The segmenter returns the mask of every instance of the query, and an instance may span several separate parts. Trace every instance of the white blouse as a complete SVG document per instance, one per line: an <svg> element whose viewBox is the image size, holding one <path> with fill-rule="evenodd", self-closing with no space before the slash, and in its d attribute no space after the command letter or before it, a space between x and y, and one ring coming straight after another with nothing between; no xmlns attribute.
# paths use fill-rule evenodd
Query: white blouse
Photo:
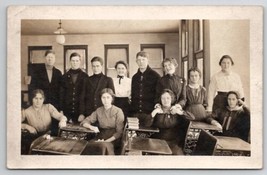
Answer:
<svg viewBox="0 0 267 175"><path fill-rule="evenodd" d="M131 79L127 77L124 76L121 80L121 82L119 85L119 79L121 78L113 78L113 81L115 89L115 93L116 97L129 97L130 99L131 93Z"/></svg>
<svg viewBox="0 0 267 175"><path fill-rule="evenodd" d="M228 74L226 74L221 71L213 75L210 81L208 92L208 104L207 111L212 111L213 101L214 98L217 92L224 92L235 91L239 92L240 96L240 98L243 98L244 96L244 92L241 80L239 75L233 72L231 72Z"/></svg>

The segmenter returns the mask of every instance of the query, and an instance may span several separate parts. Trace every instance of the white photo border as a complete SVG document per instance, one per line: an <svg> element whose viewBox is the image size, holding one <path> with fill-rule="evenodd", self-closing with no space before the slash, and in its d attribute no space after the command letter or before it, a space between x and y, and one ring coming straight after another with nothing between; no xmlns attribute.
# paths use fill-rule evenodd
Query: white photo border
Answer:
<svg viewBox="0 0 267 175"><path fill-rule="evenodd" d="M8 33L7 42L7 68L7 149L7 167L11 169L33 169L37 168L48 169L148 169L240 169L260 169L263 165L263 80L263 8L259 6L10 6L8 9L8 24L7 29ZM251 116L253 116L251 120L251 157L229 157L183 156L135 156L131 157L125 156L24 156L20 155L20 121L21 109L20 99L21 93L20 89L21 85L20 79L21 75L21 68L20 63L21 59L21 44L20 40L21 22L22 19L111 19L133 19L137 20L145 18L148 19L200 19L246 19L250 20L250 82Z"/></svg>

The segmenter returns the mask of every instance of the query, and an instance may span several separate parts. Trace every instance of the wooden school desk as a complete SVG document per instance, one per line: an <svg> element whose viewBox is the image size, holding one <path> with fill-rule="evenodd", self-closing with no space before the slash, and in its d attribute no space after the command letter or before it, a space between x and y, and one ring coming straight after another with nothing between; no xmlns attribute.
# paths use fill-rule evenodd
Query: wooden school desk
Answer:
<svg viewBox="0 0 267 175"><path fill-rule="evenodd" d="M214 155L219 156L250 156L250 152L251 148L250 144L239 138L235 137L217 136L214 137L217 139L217 143Z"/></svg>
<svg viewBox="0 0 267 175"><path fill-rule="evenodd" d="M87 128L83 127L78 124L67 124L67 126L65 127L60 128L59 131L58 136L60 137L72 139L79 140L89 140L95 137L97 133Z"/></svg>
<svg viewBox="0 0 267 175"><path fill-rule="evenodd" d="M83 151L85 148L87 144L87 141L83 140L76 140L58 137L51 137L51 139L47 139L43 136L41 136L35 140L32 144L30 150L30 154L52 155L80 155Z"/></svg>
<svg viewBox="0 0 267 175"><path fill-rule="evenodd" d="M134 137L135 138L130 138L126 147L126 155L131 155L131 152L139 152L140 156L142 152L142 155L150 154L148 155L171 155L172 153L171 149L170 148L165 140L148 138Z"/></svg>

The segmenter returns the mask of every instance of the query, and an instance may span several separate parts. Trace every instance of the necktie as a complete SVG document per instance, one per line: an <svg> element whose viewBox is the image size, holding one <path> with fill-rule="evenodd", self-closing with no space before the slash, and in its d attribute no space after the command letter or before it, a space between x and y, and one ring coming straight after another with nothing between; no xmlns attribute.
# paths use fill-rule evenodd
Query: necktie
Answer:
<svg viewBox="0 0 267 175"><path fill-rule="evenodd" d="M122 80L124 76L122 76L118 75L117 78L119 78L119 84L121 84L121 78Z"/></svg>

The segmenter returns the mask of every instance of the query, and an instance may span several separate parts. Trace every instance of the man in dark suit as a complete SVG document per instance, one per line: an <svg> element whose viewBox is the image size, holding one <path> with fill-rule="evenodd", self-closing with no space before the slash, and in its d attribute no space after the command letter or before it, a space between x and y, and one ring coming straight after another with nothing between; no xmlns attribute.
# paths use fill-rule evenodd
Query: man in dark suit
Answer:
<svg viewBox="0 0 267 175"><path fill-rule="evenodd" d="M115 92L112 78L108 77L102 73L103 65L103 60L101 57L97 57L97 56L92 58L91 62L93 73L93 75L88 78L86 83L85 100L85 115L88 116L99 107L103 105L102 104L100 97L100 92L105 88L109 88L113 90L113 92Z"/></svg>
<svg viewBox="0 0 267 175"><path fill-rule="evenodd" d="M139 68L137 72L132 78L131 96L132 101L131 106L131 112L133 117L137 117L139 120L139 124L142 126L149 126L152 124L152 120L151 113L153 111L155 103L154 103L156 96L156 89L157 83L160 77L160 75L155 71L150 68L148 64L148 60L149 56L147 52L142 51L137 53L136 57L136 61L138 65Z"/></svg>
<svg viewBox="0 0 267 175"><path fill-rule="evenodd" d="M51 104L59 110L59 96L60 80L62 76L62 74L60 70L54 67L55 59L55 55L54 51L50 50L49 50L45 52L45 55L46 63L42 65L39 69L35 71L34 75L32 75L32 78L30 86L30 94L33 90L37 89L41 89L44 91L45 97L45 103L49 103Z"/></svg>
<svg viewBox="0 0 267 175"><path fill-rule="evenodd" d="M33 75L32 76L31 85L30 83L29 89L30 95L34 89L41 89L44 91L45 97L45 102L43 103L49 103L53 105L56 109L60 111L61 110L59 104L59 97L60 81L62 77L62 74L60 70L54 67L55 61L56 60L55 56L55 52L51 50L46 50L45 55L46 63L37 68L39 70L35 70ZM52 119L52 127L51 125L52 134L56 134L58 129L58 121L54 119Z"/></svg>
<svg viewBox="0 0 267 175"><path fill-rule="evenodd" d="M77 53L75 52L70 55L70 61L71 69L63 75L61 83L60 92L60 104L61 108L63 111L64 115L68 118L68 122L73 123L77 123L82 119L83 121L84 117L84 102L85 98L84 94L85 88L85 84L86 80L88 77L87 73L83 72L81 68L80 69L81 60L81 56Z"/></svg>

